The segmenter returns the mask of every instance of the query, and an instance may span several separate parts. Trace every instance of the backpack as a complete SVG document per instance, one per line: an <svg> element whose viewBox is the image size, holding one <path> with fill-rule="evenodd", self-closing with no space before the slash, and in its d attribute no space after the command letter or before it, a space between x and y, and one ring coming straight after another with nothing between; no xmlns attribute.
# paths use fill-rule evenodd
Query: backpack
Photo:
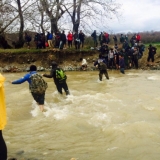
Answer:
<svg viewBox="0 0 160 160"><path fill-rule="evenodd" d="M42 76L37 73L36 74L32 74L30 77L31 81L30 87L30 91L34 93L39 93L40 94L45 93L46 90L48 86L47 84L42 77Z"/></svg>
<svg viewBox="0 0 160 160"><path fill-rule="evenodd" d="M106 70L107 69L107 65L102 61L100 61L99 64L99 69L102 70Z"/></svg>
<svg viewBox="0 0 160 160"><path fill-rule="evenodd" d="M56 70L56 80L57 78L59 82L62 82L67 79L67 77L63 70L59 68L57 69Z"/></svg>

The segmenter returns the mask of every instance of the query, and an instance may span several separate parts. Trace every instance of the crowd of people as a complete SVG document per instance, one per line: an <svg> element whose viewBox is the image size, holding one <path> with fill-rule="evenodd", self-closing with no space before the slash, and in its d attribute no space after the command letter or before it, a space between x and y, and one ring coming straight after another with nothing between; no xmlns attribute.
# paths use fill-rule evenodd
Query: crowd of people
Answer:
<svg viewBox="0 0 160 160"><path fill-rule="evenodd" d="M125 63L125 68L134 68L138 69L138 60L141 59L145 50L145 45L142 43L140 34L139 33L135 34L129 39L127 35L125 35L121 34L119 38L115 35L112 36L114 44L114 46L113 47L109 47L110 39L110 35L106 32L102 32L98 35L95 29L91 36L93 38L93 42L94 48L92 49L98 49L105 60L108 68L115 69L113 68L118 69L119 57L119 55L123 56ZM39 34L40 33L35 34L34 41L37 49L46 48L46 47L53 48L63 49L67 47L68 45L68 48L72 48L72 47L74 43L74 48L77 50L84 47L85 35L81 29L79 32L72 33L70 30L66 36L65 31L60 32L56 32L55 34L48 32L46 36L43 33ZM147 61L149 65L151 60L151 66L154 62L154 56L156 53L156 48L151 45L150 45L148 49L148 56ZM25 38L28 48L29 50L30 48L30 44L31 38L26 32L25 34ZM82 68L85 69L86 67ZM98 46L99 43L99 48Z"/></svg>
<svg viewBox="0 0 160 160"><path fill-rule="evenodd" d="M105 32L101 32L99 36L97 36L96 31L96 29L91 35L93 39L94 45L100 52L100 53L105 60L107 67L111 69L118 69L119 67L119 61L120 57L123 58L124 58L124 64L126 69L133 68L139 69L138 68L138 60L141 59L145 50L145 46L141 41L141 37L139 33L138 34L134 34L129 40L127 35L126 35L121 34L118 42L118 39L116 35L113 36L114 45L113 47L109 47L110 38L109 34ZM155 47L150 44L148 50L148 56L147 61L149 65L151 60L151 65L153 65L154 61L154 56L156 53L156 47ZM99 41L100 47L97 47L98 43L97 39L99 39Z"/></svg>
<svg viewBox="0 0 160 160"><path fill-rule="evenodd" d="M123 36L121 33L120 42L122 47L120 49L117 44L118 41L116 36L113 36L114 42L114 47L110 48L107 44L110 42L108 33L104 32L99 35L100 48L99 49L99 56L96 61L92 64L99 69L99 79L101 82L104 75L108 81L109 77L107 69L119 69L122 74L125 74L125 68L134 68L138 69L138 61L143 55L145 47L141 40L140 35L135 35L131 38L129 43L127 36ZM53 78L53 80L56 86L57 90L60 94L64 94L62 90L64 90L66 95L70 94L67 83L66 84L67 77L65 73L62 68L59 68L57 63L54 60L52 63L52 68L49 74L43 74L41 75L37 73L37 68L34 64L30 66L30 72L26 74L21 78L10 83L15 84L19 84L23 83L27 81L28 82L30 91L33 98L36 102L42 112L46 111L44 108L45 94L46 90L48 86L43 77L49 78ZM51 33L47 32L47 44L50 48L54 46L59 48L59 49L63 49L66 44L66 41L68 41L68 46L72 48L72 40L77 41L74 44L76 49L78 49L84 45L84 40L85 36L83 32L73 34L69 32L66 39L64 30L55 41L54 45L52 42L53 36ZM7 159L7 149L6 144L3 138L2 131L6 124L6 111L4 91L4 83L5 79L0 73L0 100L1 98L0 105L0 159L5 160ZM34 40L37 48L45 48L46 44L45 35L36 33ZM150 44L148 48L148 53L147 62L154 62L154 56L156 53L157 48ZM87 61L84 57L80 58L81 64L81 70L87 70ZM30 49L30 45L31 37L25 32L25 38L27 42L28 49ZM94 31L92 35L94 41L95 47L98 44L96 31ZM58 32L57 35L58 37Z"/></svg>
<svg viewBox="0 0 160 160"><path fill-rule="evenodd" d="M60 32L58 31L54 34L47 32L47 33L46 37L44 33L36 33L33 40L35 44L37 50L38 49L45 49L46 47L53 48L63 49L67 47L68 45L68 48L72 48L72 46L74 46L76 50L84 47L85 34L84 34L82 30L81 29L79 33L75 32L73 34L70 30L67 35L66 33L65 35L65 31ZM25 31L25 41L28 47L29 50L30 48L31 36L29 36Z"/></svg>

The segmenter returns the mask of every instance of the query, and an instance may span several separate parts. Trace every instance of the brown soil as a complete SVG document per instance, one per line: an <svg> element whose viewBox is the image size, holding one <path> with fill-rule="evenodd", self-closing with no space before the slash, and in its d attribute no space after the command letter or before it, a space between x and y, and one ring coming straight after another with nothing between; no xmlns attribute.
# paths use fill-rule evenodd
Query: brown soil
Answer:
<svg viewBox="0 0 160 160"><path fill-rule="evenodd" d="M97 59L99 52L93 51L73 51L65 50L61 51L57 50L40 50L40 51L36 53L34 52L26 52L28 51L21 53L14 53L10 52L6 53L0 53L0 67L10 66L14 66L19 67L26 66L26 67L30 65L31 64L36 64L37 66L41 66L46 68L50 66L50 64L53 60L57 62L61 65L71 65L75 66L79 65L81 57L86 58L88 63L92 63L93 61L93 60Z"/></svg>
<svg viewBox="0 0 160 160"><path fill-rule="evenodd" d="M27 49L25 52L21 53L14 53L10 52L6 53L0 53L0 67L4 68L6 66L16 67L18 68L27 67L31 65L29 64L34 64L45 68L49 68L53 60L57 62L58 62L59 65L65 66L69 66L70 65L75 67L80 65L80 58L82 57L86 59L89 65L89 66L93 66L93 60L96 60L98 57L99 52L94 50L86 51L65 50L61 51L57 50L41 50L38 52L30 52L32 51L27 52ZM144 52L144 56L139 61L139 68L145 69L149 69L154 66L151 66L147 66L147 52ZM159 66L160 60L159 56L156 55L155 58L155 62L154 67L155 66Z"/></svg>

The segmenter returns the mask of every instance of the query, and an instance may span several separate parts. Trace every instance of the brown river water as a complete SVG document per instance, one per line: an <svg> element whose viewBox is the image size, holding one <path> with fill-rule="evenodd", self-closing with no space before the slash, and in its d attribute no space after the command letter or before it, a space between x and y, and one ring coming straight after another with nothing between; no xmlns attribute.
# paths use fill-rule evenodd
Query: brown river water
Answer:
<svg viewBox="0 0 160 160"><path fill-rule="evenodd" d="M110 80L103 79L102 83L98 79L98 71L90 72L67 72L68 77L67 81L71 95L67 97L63 94L62 96L58 94L52 79L45 78L49 87L46 92L46 100L45 107L47 111L42 113L30 95L27 82L19 85L13 85L8 82L23 76L26 73L11 73L3 74L6 78L5 87L7 110L7 115L8 123L3 133L8 149L8 157L14 157L20 160L69 160L72 158L76 158L79 160L156 160L160 159L160 71L127 70L125 75L120 74L119 71L109 71Z"/></svg>

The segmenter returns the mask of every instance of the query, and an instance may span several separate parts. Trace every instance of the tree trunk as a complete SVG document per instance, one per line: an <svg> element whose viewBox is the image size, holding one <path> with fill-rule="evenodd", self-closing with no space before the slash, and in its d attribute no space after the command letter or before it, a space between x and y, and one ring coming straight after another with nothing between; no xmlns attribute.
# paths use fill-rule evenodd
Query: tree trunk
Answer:
<svg viewBox="0 0 160 160"><path fill-rule="evenodd" d="M19 48L23 47L24 43L23 35L24 25L23 12L22 14L21 4L20 0L17 0L18 9L20 21L20 26L19 35L19 39L17 43L18 47Z"/></svg>
<svg viewBox="0 0 160 160"><path fill-rule="evenodd" d="M55 18L51 18L50 22L51 20L51 32L52 34L57 32L58 31L58 27L57 22Z"/></svg>
<svg viewBox="0 0 160 160"><path fill-rule="evenodd" d="M0 48L9 49L11 49L11 47L6 40L4 35L0 34Z"/></svg>
<svg viewBox="0 0 160 160"><path fill-rule="evenodd" d="M77 0L73 0L73 11L71 19L72 19L73 27L73 31L74 31L78 33L78 31L80 23L81 6L82 0L79 0L77 3Z"/></svg>
<svg viewBox="0 0 160 160"><path fill-rule="evenodd" d="M77 32L78 34L79 24L80 23L75 22L73 25L73 31Z"/></svg>

